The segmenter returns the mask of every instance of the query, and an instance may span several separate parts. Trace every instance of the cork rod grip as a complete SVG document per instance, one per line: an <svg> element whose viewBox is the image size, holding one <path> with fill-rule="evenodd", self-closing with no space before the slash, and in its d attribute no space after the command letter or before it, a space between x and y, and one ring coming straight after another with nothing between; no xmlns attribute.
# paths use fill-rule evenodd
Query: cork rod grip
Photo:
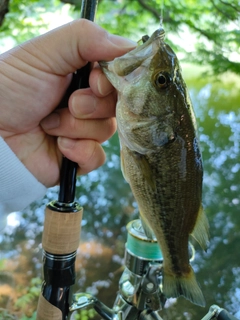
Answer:
<svg viewBox="0 0 240 320"><path fill-rule="evenodd" d="M77 250L79 244L81 228L81 224L83 209L81 208L76 212L69 212L67 213L54 211L47 207L46 209L45 216L44 229L42 239L42 245L44 250L53 254L68 254L73 252Z"/></svg>
<svg viewBox="0 0 240 320"><path fill-rule="evenodd" d="M37 311L37 315L36 320L62 320L62 314L61 310L49 303L41 294L39 298Z"/></svg>

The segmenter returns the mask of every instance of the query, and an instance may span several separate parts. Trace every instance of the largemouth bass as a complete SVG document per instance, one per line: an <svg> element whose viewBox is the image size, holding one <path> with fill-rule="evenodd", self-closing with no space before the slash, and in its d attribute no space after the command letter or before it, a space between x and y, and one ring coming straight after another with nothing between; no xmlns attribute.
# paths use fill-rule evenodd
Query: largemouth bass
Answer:
<svg viewBox="0 0 240 320"><path fill-rule="evenodd" d="M121 149L121 162L123 174L130 186L138 205L142 222L146 235L150 237L155 234L163 254L163 292L166 297L177 297L181 295L196 304L204 307L205 301L189 262L188 242L190 234L197 240L204 250L208 244L208 222L202 208L202 179L203 175L202 160L196 133L196 123L193 110L186 86L182 77L178 60L172 49L164 41L164 30L160 28L140 46L121 57L116 58L110 62L100 62L101 67L109 80L118 91L118 99L116 113Z"/></svg>

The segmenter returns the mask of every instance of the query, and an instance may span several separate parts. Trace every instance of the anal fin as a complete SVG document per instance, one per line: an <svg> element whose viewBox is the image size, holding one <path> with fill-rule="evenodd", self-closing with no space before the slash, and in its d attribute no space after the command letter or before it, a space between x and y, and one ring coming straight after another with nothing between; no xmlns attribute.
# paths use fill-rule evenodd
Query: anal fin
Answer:
<svg viewBox="0 0 240 320"><path fill-rule="evenodd" d="M202 248L202 249L206 251L207 248L209 243L209 224L206 216L202 207L201 205L200 207L196 223L193 231L191 234L191 235L199 244Z"/></svg>

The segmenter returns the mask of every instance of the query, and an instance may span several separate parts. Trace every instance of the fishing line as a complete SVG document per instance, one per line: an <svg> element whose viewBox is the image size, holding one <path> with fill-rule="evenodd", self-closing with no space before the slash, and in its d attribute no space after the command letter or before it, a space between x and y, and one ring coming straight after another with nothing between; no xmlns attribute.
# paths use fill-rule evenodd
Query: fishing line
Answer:
<svg viewBox="0 0 240 320"><path fill-rule="evenodd" d="M164 4L164 0L161 0L160 5L160 27L163 27L163 16Z"/></svg>

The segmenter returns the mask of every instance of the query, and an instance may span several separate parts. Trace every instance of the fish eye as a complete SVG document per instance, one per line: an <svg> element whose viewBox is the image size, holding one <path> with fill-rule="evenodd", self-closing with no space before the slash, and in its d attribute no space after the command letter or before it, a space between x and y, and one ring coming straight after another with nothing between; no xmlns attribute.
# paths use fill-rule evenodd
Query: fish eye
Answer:
<svg viewBox="0 0 240 320"><path fill-rule="evenodd" d="M158 87L162 89L167 88L171 81L171 78L169 74L168 73L164 73L162 72L158 74L156 78L156 84Z"/></svg>

